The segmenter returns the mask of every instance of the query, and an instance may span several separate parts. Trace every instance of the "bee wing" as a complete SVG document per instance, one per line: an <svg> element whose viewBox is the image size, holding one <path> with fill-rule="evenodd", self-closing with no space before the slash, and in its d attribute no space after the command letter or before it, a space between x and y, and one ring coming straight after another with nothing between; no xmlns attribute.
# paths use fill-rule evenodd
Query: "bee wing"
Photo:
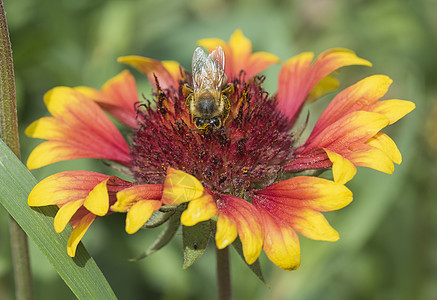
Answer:
<svg viewBox="0 0 437 300"><path fill-rule="evenodd" d="M209 54L208 58L212 61L214 61L218 68L219 69L223 71L225 67L225 57L224 52L221 46L219 46Z"/></svg>
<svg viewBox="0 0 437 300"><path fill-rule="evenodd" d="M222 86L227 80L224 71L225 58L224 53L220 46L213 51L209 55L200 47L196 48L193 54L192 63L192 67L193 85L195 91L212 88L213 89L220 90Z"/></svg>
<svg viewBox="0 0 437 300"><path fill-rule="evenodd" d="M216 68L214 70L215 72L214 77L216 80L219 89L226 83L227 79L227 78L224 71L225 67L225 55L223 50L221 46L219 46L214 50L213 50L209 56L211 62L212 61L213 62Z"/></svg>

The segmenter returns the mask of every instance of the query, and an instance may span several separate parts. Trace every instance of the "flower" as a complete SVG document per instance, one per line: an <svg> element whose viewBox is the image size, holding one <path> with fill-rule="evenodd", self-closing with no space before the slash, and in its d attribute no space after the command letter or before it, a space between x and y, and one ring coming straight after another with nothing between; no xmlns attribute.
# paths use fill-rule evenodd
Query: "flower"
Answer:
<svg viewBox="0 0 437 300"><path fill-rule="evenodd" d="M252 53L251 43L238 29L228 42L217 39L201 39L198 44L209 51L222 48L225 56L224 72L233 92L228 93L229 115L223 118L223 127L217 130L200 130L195 127L187 103L186 85L192 85L192 75L174 61L160 61L137 56L121 57L119 61L131 65L146 75L154 86L153 100L138 100L135 79L127 70L109 80L100 90L87 87L57 87L48 92L44 99L52 117L37 120L26 129L27 135L48 140L35 148L28 160L28 168L37 168L58 161L85 157L103 159L127 169L132 179L129 183L114 176L78 171L55 174L38 183L29 197L29 206L57 204L60 208L55 221L55 229L60 232L69 220L74 228L69 255L74 256L73 249L95 217L117 212L126 212L126 232L131 233L138 231L156 211L169 207L184 208L180 221L183 226L193 226L201 222L215 223L215 241L218 248L225 248L239 237L246 262L252 265L263 250L273 263L285 270L294 270L300 265L300 247L297 233L315 240L336 241L340 236L329 224L322 213L343 208L352 201L352 193L344 184L355 175L356 166L365 166L388 173L393 172L393 163L401 163L401 156L394 142L380 130L395 122L415 108L412 102L400 100L377 101L386 93L391 80L383 75L371 76L340 92L323 112L308 139L302 143L296 122L305 104L338 87L338 80L329 74L342 67L352 65L371 66L369 62L344 49L327 50L313 61L313 53L303 53L286 61L280 70L277 94L269 95L262 86L264 78L256 74L280 60L275 56L264 52ZM126 140L105 114L104 110L132 129L132 137ZM333 170L334 181L313 176L302 176L301 171L329 169Z"/></svg>

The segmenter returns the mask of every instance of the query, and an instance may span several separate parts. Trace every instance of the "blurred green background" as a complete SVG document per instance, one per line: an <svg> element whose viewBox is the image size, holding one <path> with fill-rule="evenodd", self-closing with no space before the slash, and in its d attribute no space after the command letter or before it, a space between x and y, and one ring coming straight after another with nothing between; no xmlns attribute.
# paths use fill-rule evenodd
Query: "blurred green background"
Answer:
<svg viewBox="0 0 437 300"><path fill-rule="evenodd" d="M276 267L262 254L260 258L269 288L263 285L249 270L231 248L233 290L235 299L437 299L437 133L437 87L437 0L395 0L373 1L357 0L243 1L197 0L193 1L39 0L5 1L14 57L22 158L26 160L31 150L40 142L26 137L23 132L30 122L48 114L42 102L43 94L52 87L86 85L97 88L125 67L115 62L118 55L141 55L158 59L175 59L189 70L191 56L197 40L208 37L217 37L227 40L235 29L240 28L252 40L255 51L269 51L284 60L303 51L313 51L317 54L329 48L342 47L351 49L374 64L373 68L349 67L339 73L343 88L370 74L386 74L395 80L386 99L395 98L413 100L417 106L416 110L386 131L395 140L403 155L404 161L391 176L362 168L348 186L354 191L354 202L342 211L325 214L342 238L336 243L314 241L302 238L302 265L297 271L287 272ZM182 270L183 255L180 234L163 250L137 263L126 261L142 253L160 231L146 230L129 237L124 231L124 216L113 216L96 221L83 239L85 244L120 299L216 299L215 256L213 247L188 270ZM73 295L31 241L30 246L36 299L75 299ZM0 208L0 299L13 299L14 295L7 213ZM38 180L62 170L83 169L106 173L112 172L99 161L82 160L55 164L33 172ZM279 65L266 70L266 89L275 93ZM332 95L310 106L313 123ZM133 71L139 80L140 93L149 94L151 89L142 76Z"/></svg>

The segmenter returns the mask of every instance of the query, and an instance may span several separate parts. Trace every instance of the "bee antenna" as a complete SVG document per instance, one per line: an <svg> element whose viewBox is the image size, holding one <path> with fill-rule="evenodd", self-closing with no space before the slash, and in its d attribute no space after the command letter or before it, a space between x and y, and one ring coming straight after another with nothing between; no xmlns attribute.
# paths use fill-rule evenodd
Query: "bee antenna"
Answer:
<svg viewBox="0 0 437 300"><path fill-rule="evenodd" d="M229 131L233 131L230 129L221 128L219 129L213 129L213 131L223 131L221 132ZM189 132L202 131L206 131L206 129L193 129L189 130Z"/></svg>
<svg viewBox="0 0 437 300"><path fill-rule="evenodd" d="M224 131L222 132L229 131L233 131L230 129L221 128L219 129L214 129L214 131Z"/></svg>

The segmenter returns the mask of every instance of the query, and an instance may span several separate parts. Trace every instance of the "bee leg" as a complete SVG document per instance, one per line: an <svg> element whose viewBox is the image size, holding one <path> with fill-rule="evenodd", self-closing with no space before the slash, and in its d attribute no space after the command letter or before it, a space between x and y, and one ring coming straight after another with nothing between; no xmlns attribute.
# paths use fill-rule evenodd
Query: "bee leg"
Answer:
<svg viewBox="0 0 437 300"><path fill-rule="evenodd" d="M223 111L221 115L223 124L224 124L225 120L228 118L230 110L230 102L227 96L223 95L222 94L222 99L224 106L224 107Z"/></svg>
<svg viewBox="0 0 437 300"><path fill-rule="evenodd" d="M185 103L189 110L190 108L190 106L193 99L193 92L194 92L193 88L188 85L189 84L184 84L184 85L182 89L183 94L186 98Z"/></svg>
<svg viewBox="0 0 437 300"><path fill-rule="evenodd" d="M184 84L184 85L182 89L183 95L186 97L194 92L193 88L188 85L189 84Z"/></svg>
<svg viewBox="0 0 437 300"><path fill-rule="evenodd" d="M193 99L193 95L191 94L187 96L185 102L185 103L189 110L190 110L191 103Z"/></svg>
<svg viewBox="0 0 437 300"><path fill-rule="evenodd" d="M227 96L228 96L234 93L234 87L233 83L228 83L222 90L222 94L223 94Z"/></svg>

